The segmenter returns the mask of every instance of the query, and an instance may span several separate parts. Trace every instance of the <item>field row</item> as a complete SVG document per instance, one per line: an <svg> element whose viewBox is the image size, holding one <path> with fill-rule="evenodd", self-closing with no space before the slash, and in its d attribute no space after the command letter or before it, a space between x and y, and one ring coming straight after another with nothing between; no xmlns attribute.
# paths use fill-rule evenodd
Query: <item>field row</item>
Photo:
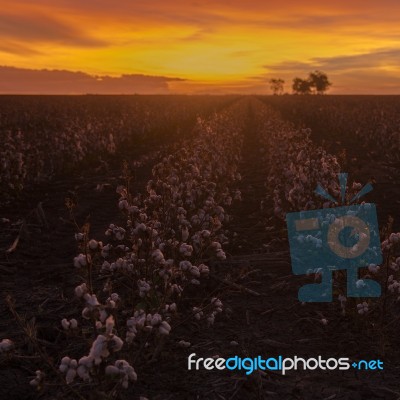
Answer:
<svg viewBox="0 0 400 400"><path fill-rule="evenodd" d="M201 96L189 99L184 96L169 97L157 96L124 97L118 96L90 96L73 98L60 96L48 97L6 97L0 99L1 108L0 119L0 139L2 143L0 151L0 184L2 188L2 199L11 198L22 191L27 184L50 181L56 175L74 173L78 167L98 167L113 156L118 158L126 154L138 154L152 147L156 148L174 141L193 125L198 117L207 115L232 101L230 97L203 98Z"/></svg>

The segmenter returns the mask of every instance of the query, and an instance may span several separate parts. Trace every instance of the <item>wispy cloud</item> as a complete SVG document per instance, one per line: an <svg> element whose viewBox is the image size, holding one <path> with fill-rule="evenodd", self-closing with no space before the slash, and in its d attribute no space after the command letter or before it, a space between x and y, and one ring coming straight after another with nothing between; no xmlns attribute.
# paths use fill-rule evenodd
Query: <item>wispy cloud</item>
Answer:
<svg viewBox="0 0 400 400"><path fill-rule="evenodd" d="M119 77L103 76L93 76L83 72L74 72L63 70L36 70L2 66L0 69L0 93L27 94L39 93L42 94L85 94L89 93L94 94L151 94L155 93L164 94L169 94L169 88L168 83L173 82L184 81L179 78L159 76L150 76L135 74L123 75Z"/></svg>
<svg viewBox="0 0 400 400"><path fill-rule="evenodd" d="M267 70L272 71L292 72L295 71L307 71L311 69L323 69L329 71L341 72L349 70L360 69L370 69L382 67L389 67L391 66L400 68L400 48L392 48L390 49L380 49L366 53L359 54L343 55L331 57L316 57L312 58L308 61L283 61L278 63L264 66Z"/></svg>
<svg viewBox="0 0 400 400"><path fill-rule="evenodd" d="M68 25L55 19L42 14L20 15L0 12L0 36L2 39L23 40L30 43L35 42L55 42L60 44L80 46L84 47L89 46L105 46L107 42L86 35L83 31L72 25Z"/></svg>

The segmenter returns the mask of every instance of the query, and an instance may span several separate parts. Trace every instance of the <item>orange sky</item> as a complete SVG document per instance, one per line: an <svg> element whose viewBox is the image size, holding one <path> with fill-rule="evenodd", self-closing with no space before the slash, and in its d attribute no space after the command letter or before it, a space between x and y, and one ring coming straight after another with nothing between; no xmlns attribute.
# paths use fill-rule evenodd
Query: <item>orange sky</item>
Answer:
<svg viewBox="0 0 400 400"><path fill-rule="evenodd" d="M247 0L200 0L194 1L172 0L62 0L8 1L0 0L0 93L46 92L67 93L93 92L184 93L269 93L268 81L272 76L286 80L285 90L291 92L291 80L296 76L305 77L315 68L326 72L333 83L330 93L400 93L400 2L396 0L337 0L329 2L309 0Z"/></svg>

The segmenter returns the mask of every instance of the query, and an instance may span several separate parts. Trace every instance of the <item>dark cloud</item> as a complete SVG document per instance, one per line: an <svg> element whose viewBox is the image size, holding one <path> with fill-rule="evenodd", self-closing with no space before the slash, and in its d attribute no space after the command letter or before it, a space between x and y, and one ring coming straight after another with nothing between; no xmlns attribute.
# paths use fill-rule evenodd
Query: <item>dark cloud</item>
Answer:
<svg viewBox="0 0 400 400"><path fill-rule="evenodd" d="M87 36L80 30L72 26L63 23L47 16L34 14L21 15L11 14L0 12L0 35L2 39L9 39L29 41L30 43L39 41L52 42L69 45L88 46L105 46L106 42Z"/></svg>
<svg viewBox="0 0 400 400"><path fill-rule="evenodd" d="M266 65L263 66L270 71L294 72L301 71L308 71L314 69L323 69L327 71L333 71L338 72L357 69L372 69L384 66L400 66L400 49L396 48L392 49L380 49L372 52L355 55L346 55L331 57L314 57L309 62L285 61L276 64Z"/></svg>
<svg viewBox="0 0 400 400"><path fill-rule="evenodd" d="M184 79L159 76L151 76L135 74L123 75L119 77L103 76L94 76L81 72L74 72L62 70L38 70L24 69L4 66L0 68L0 93L17 94L119 94L169 94L168 82L182 81Z"/></svg>

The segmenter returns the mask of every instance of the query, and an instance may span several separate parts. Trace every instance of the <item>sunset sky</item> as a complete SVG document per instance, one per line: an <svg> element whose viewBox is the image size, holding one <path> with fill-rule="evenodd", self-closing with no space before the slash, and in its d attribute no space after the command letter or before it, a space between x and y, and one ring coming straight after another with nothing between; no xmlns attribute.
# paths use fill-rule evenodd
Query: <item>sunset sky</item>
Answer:
<svg viewBox="0 0 400 400"><path fill-rule="evenodd" d="M286 80L285 91L290 92L292 79L297 76L305 78L312 70L318 69L326 72L333 83L330 93L400 94L400 2L396 0L337 0L333 1L295 0L210 0L187 1L179 0L21 0L17 2L0 0L0 93L239 93L270 93L268 80L273 77Z"/></svg>

